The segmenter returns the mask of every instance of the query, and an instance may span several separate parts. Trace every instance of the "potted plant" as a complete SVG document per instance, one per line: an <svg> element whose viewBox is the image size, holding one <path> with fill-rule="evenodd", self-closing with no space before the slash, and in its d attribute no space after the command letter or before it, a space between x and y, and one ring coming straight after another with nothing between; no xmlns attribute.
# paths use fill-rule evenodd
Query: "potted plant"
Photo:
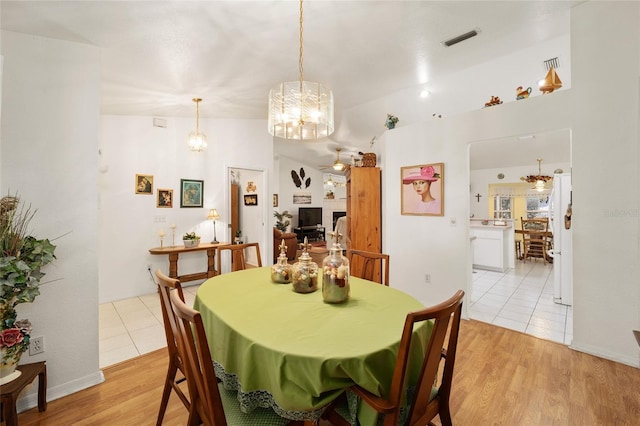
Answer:
<svg viewBox="0 0 640 426"><path fill-rule="evenodd" d="M276 228L282 232L287 232L288 226L290 225L290 221L287 219L291 219L293 216L286 210L281 213L277 211L274 211L274 216L277 220L275 226Z"/></svg>
<svg viewBox="0 0 640 426"><path fill-rule="evenodd" d="M0 201L0 359L0 379L12 380L17 365L23 352L29 347L30 335L32 327L28 319L17 320L15 308L18 303L32 303L40 293L39 287L45 274L40 269L54 260L55 246L47 239L39 239L29 234L29 224L36 211L22 205L18 196L5 196Z"/></svg>
<svg viewBox="0 0 640 426"><path fill-rule="evenodd" d="M188 232L183 235L183 242L184 246L188 248L191 247L197 247L200 243L200 239L201 237L194 232Z"/></svg>
<svg viewBox="0 0 640 426"><path fill-rule="evenodd" d="M387 114L387 117L385 123L385 127L387 127L387 129L394 129L399 120L398 117L394 116L391 114Z"/></svg>
<svg viewBox="0 0 640 426"><path fill-rule="evenodd" d="M235 234L235 238L234 243L237 244L241 244L243 243L242 236L242 232L241 230L237 230Z"/></svg>

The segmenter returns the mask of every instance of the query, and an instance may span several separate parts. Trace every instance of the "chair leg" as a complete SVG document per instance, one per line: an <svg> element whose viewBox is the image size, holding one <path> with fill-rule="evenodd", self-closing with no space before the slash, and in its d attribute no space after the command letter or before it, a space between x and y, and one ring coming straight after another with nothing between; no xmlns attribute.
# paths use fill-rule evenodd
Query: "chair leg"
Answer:
<svg viewBox="0 0 640 426"><path fill-rule="evenodd" d="M442 404L439 408L439 415L441 422L442 426L452 426L452 421L450 411L448 404Z"/></svg>
<svg viewBox="0 0 640 426"><path fill-rule="evenodd" d="M158 426L162 425L163 419L168 403L172 387L172 383L175 379L177 371L177 366L171 361L170 361L164 386L163 391L160 407L156 424Z"/></svg>

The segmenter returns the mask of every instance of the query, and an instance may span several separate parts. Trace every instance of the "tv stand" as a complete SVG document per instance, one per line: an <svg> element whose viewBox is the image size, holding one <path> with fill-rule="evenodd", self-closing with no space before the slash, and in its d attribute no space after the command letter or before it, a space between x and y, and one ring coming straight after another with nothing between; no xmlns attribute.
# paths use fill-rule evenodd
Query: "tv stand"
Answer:
<svg viewBox="0 0 640 426"><path fill-rule="evenodd" d="M325 241L325 227L311 226L305 226L303 227L297 227L293 229L297 237L298 242L303 243L305 236L309 242L320 241Z"/></svg>

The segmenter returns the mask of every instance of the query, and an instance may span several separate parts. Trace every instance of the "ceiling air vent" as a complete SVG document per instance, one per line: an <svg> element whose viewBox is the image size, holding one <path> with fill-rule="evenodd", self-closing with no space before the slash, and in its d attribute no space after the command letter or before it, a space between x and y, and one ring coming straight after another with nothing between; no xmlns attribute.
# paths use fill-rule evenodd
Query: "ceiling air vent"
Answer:
<svg viewBox="0 0 640 426"><path fill-rule="evenodd" d="M479 29L475 29L468 32L442 42L442 43L445 47L449 47L473 37L479 34Z"/></svg>

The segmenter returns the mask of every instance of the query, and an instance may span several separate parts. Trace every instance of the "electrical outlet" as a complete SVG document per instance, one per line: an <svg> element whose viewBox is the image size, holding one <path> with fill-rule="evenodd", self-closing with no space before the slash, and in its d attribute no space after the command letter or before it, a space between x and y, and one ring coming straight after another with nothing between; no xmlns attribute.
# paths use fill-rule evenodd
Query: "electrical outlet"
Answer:
<svg viewBox="0 0 640 426"><path fill-rule="evenodd" d="M430 274L426 273L424 277L425 281L426 284L430 284L431 282L431 278Z"/></svg>
<svg viewBox="0 0 640 426"><path fill-rule="evenodd" d="M45 352L44 351L44 338L43 336L39 336L30 339L29 348L29 355L31 356Z"/></svg>

